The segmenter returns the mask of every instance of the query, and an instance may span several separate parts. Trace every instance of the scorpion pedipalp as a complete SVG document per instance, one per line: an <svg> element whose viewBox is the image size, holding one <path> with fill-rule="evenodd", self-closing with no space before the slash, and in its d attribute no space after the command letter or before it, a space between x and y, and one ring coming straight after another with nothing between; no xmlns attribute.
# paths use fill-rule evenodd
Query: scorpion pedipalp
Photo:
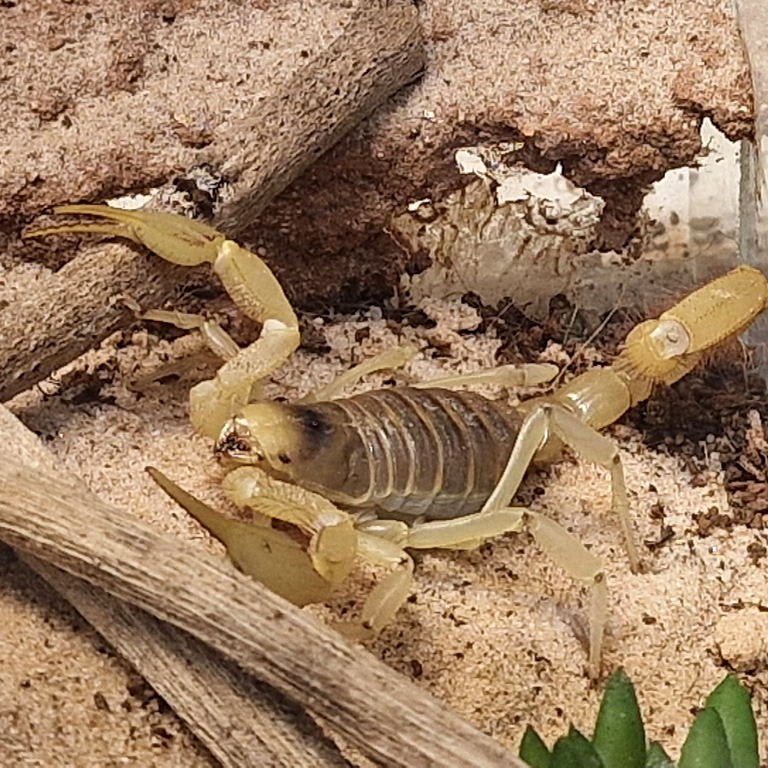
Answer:
<svg viewBox="0 0 768 768"><path fill-rule="evenodd" d="M199 383L190 394L190 418L198 432L212 438L217 437L224 423L249 401L253 385L270 374L288 359L300 343L297 318L272 272L260 258L207 225L178 215L154 211L132 211L100 205L68 205L56 208L54 213L70 215L89 215L105 221L71 223L29 230L24 237L38 237L61 233L96 233L129 239L148 248L170 262L191 266L208 262L238 306L246 315L262 323L262 332L258 339L222 365L214 379Z"/></svg>

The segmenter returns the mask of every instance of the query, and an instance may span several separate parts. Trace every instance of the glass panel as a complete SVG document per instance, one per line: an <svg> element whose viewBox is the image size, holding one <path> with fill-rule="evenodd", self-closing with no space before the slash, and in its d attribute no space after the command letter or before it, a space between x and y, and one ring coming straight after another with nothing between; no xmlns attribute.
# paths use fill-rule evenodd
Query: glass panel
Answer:
<svg viewBox="0 0 768 768"><path fill-rule="evenodd" d="M755 143L743 141L742 156L740 252L742 261L755 266L768 273L768 169L766 164L768 156L768 4L763 0L736 0L737 15L749 61L754 91L756 120L755 133ZM763 379L768 380L768 313L764 313L745 335L746 343L755 347L754 364Z"/></svg>

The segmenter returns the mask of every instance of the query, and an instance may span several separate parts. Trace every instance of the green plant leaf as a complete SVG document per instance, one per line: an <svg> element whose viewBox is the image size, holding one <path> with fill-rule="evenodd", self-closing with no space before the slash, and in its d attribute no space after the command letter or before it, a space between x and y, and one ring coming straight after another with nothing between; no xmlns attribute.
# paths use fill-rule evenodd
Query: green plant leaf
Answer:
<svg viewBox="0 0 768 768"><path fill-rule="evenodd" d="M589 741L578 730L571 726L568 735L559 739L553 747L550 768L605 768L599 755Z"/></svg>
<svg viewBox="0 0 768 768"><path fill-rule="evenodd" d="M646 741L643 723L634 687L623 669L618 669L611 676L607 682L598 714L592 744L600 756L605 768L644 768L646 760Z"/></svg>
<svg viewBox="0 0 768 768"><path fill-rule="evenodd" d="M701 710L695 718L681 751L681 756L677 768L733 768L726 733L720 716L715 709L707 707Z"/></svg>
<svg viewBox="0 0 768 768"><path fill-rule="evenodd" d="M675 768L674 763L659 743L655 741L651 741L647 750L645 768Z"/></svg>
<svg viewBox="0 0 768 768"><path fill-rule="evenodd" d="M519 755L531 768L551 768L551 753L544 742L536 731L531 726L527 726L520 744Z"/></svg>
<svg viewBox="0 0 768 768"><path fill-rule="evenodd" d="M756 723L748 691L740 683L735 675L728 675L712 692L706 702L705 706L716 710L720 716L727 739L733 768L759 768L758 740Z"/></svg>

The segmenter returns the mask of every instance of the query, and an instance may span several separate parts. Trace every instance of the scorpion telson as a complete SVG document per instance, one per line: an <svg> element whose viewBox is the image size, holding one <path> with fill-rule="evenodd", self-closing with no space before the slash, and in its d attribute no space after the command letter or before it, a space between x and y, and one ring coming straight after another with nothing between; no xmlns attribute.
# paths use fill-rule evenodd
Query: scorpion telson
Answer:
<svg viewBox="0 0 768 768"><path fill-rule="evenodd" d="M404 365L414 352L396 348L364 362L297 406L275 402L248 402L254 384L272 374L300 345L297 319L276 278L260 258L205 224L167 213L122 210L90 204L57 208L55 213L94 216L97 220L35 229L28 236L67 232L92 232L128 238L172 262L191 265L208 261L241 311L263 324L259 339L241 351L217 324L186 315L186 327L197 326L211 347L227 359L213 379L194 386L190 395L190 418L197 431L216 440L216 452L240 465L226 476L223 487L234 503L301 530L305 544L273 528L227 518L180 489L157 470L151 472L159 484L226 545L231 558L242 569L299 605L323 600L348 576L357 555L390 570L364 604L359 627L375 632L390 621L411 592L413 563L407 549L466 549L504 533L526 531L566 572L590 590L588 673L598 676L607 608L607 588L602 562L560 524L535 511L510 505L531 462L555 459L564 445L609 471L613 510L621 528L630 568L639 564L620 455L613 441L597 433L660 386L672 384L694 368L706 351L745 329L768 304L768 281L760 271L743 265L692 292L661 316L635 326L612 365L581 374L551 394L526 400L517 408L451 387L479 382L534 384L552 379L555 371L548 365L509 366L432 383L431 388L392 388L341 399L342 388L370 371ZM152 318L175 322L178 314L153 311Z"/></svg>

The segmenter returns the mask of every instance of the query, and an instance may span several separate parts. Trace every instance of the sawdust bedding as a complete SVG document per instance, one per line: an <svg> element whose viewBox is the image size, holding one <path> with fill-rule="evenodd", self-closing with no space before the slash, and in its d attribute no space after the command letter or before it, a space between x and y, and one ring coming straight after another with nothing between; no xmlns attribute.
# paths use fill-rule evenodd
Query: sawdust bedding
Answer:
<svg viewBox="0 0 768 768"><path fill-rule="evenodd" d="M532 471L520 495L523 502L561 521L605 561L612 601L603 669L624 665L637 686L651 737L679 749L695 708L729 668L738 670L751 690L761 729L768 732L768 673L765 669L768 614L765 610L766 535L764 530L766 445L762 424L768 413L764 394L748 392L740 362L731 356L653 400L610 431L621 447L636 525L643 548L643 573L631 575L611 509L606 473L571 457L548 469ZM585 595L524 536L512 535L491 540L474 552L417 552L417 580L413 594L394 622L369 649L505 744L515 748L526 724L532 723L550 740L573 724L589 731L600 695L585 677ZM189 384L213 370L197 339L160 326L137 327L117 334L53 379L13 400L13 410L99 495L165 530L220 551L191 519L155 488L142 469L152 463L205 500L224 505L216 486L222 475L206 442L194 435L185 415ZM479 312L465 303L430 301L410 313L371 310L357 317L303 318L308 343L268 385L267 396L295 397L324 383L349 366L392 344L408 343L422 350L406 370L369 377L364 386L420 380L495 364L498 357L550 361L577 369L603 359L602 351L580 349L579 340L551 328L512 326L497 312ZM206 764L210 759L167 711L126 728L133 714L123 705L113 677L129 674L118 669L87 680L69 680L56 695L60 698L102 695L113 726L146 745L155 765ZM323 619L345 618L356 613L377 574L361 568L329 605L307 608ZM58 757L83 755L74 733L98 731L91 704L68 707L70 726L56 748ZM54 642L21 649L11 666L42 669L64 652ZM82 623L56 606L42 612L71 634L83 633ZM26 748L16 742L14 755L52 754L50 742L31 738ZM92 749L93 765L110 764L107 755L128 754L111 743ZM37 712L23 689L17 709ZM230 314L235 336L253 332Z"/></svg>

